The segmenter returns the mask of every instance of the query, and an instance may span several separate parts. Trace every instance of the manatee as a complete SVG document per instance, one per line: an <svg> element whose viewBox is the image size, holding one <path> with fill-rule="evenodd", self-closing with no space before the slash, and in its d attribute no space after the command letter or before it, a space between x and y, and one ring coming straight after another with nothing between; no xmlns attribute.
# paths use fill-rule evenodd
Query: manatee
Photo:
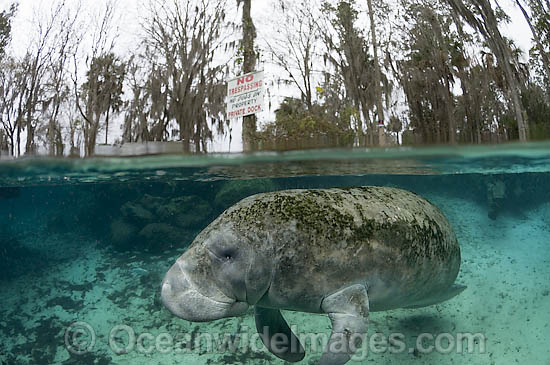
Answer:
<svg viewBox="0 0 550 365"><path fill-rule="evenodd" d="M404 190L386 187L358 187L325 189L300 189L258 194L245 198L225 211L200 233L185 252L168 271L163 279L161 293L162 303L176 316L194 322L209 321L245 314L250 306L254 306L256 325L262 341L273 354L289 363L304 359L304 350L279 310L329 314L333 330L320 360L321 364L346 364L366 338L369 312L401 308L417 308L439 303L458 295L466 287L454 283L460 268L460 248L451 226L440 210L422 197Z"/></svg>

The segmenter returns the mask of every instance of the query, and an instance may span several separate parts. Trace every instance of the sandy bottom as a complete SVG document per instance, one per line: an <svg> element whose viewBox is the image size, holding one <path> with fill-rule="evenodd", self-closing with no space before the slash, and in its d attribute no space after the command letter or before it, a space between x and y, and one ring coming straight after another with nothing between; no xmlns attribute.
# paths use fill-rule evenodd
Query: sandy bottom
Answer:
<svg viewBox="0 0 550 365"><path fill-rule="evenodd" d="M0 283L0 364L285 364L264 350L257 337L252 315L201 324L187 322L173 317L162 306L159 300L159 284L164 273L181 252L166 252L162 254L131 253L115 254L99 243L75 235L35 236L25 243L40 246L44 253L44 269L12 281ZM397 310L370 314L370 341L365 358L350 363L361 364L550 364L550 349L547 342L550 337L550 203L522 216L502 216L490 221L484 208L470 201L432 196L431 200L442 208L454 227L462 246L462 266L458 282L469 286L461 295L443 304L421 309ZM321 339L330 332L327 316L285 312L286 321L296 326L297 335L317 334ZM323 347L306 345L307 354L302 364L316 364ZM456 339L466 333L481 334L474 339L472 349L465 340L461 352ZM73 351L89 349L85 354L72 354L65 343L74 344ZM84 322L69 331L67 327L76 322ZM437 344L439 351L428 351Z"/></svg>

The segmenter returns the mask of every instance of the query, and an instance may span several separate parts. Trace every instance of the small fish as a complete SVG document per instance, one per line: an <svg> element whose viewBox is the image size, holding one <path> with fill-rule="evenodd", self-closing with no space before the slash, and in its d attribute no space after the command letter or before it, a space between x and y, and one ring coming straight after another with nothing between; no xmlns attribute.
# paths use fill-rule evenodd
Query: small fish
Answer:
<svg viewBox="0 0 550 365"><path fill-rule="evenodd" d="M132 271L130 272L140 275L145 275L149 274L149 271L145 269L141 268L134 268L130 270Z"/></svg>

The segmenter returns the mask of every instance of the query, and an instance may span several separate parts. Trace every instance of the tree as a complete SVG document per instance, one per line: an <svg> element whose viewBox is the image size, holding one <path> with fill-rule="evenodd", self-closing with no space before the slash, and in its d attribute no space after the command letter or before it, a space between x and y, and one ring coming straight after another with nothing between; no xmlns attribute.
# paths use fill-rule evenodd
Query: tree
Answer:
<svg viewBox="0 0 550 365"><path fill-rule="evenodd" d="M455 100L451 90L454 80L451 63L452 57L449 50L452 46L448 35L451 34L449 18L441 17L436 13L434 4L425 4L411 3L406 9L407 18L412 24L404 33L406 38L402 40L403 49L406 54L405 59L398 63L399 74L397 75L404 89L409 107L411 126L417 130L426 143L455 143L456 125L454 111Z"/></svg>
<svg viewBox="0 0 550 365"><path fill-rule="evenodd" d="M81 126L84 139L84 151L86 158L93 155L99 132L104 127L107 142L108 134L108 129L111 113L118 113L122 105L122 89L125 76L126 64L116 56L113 51L118 34L113 28L117 15L114 1L108 1L91 23L84 32L91 35L91 46L85 50L86 82L79 83L79 76L78 49L74 50L73 57L74 66L72 76L75 103L81 117ZM78 41L82 41L83 35L78 35Z"/></svg>
<svg viewBox="0 0 550 365"><path fill-rule="evenodd" d="M148 109L150 102L152 88L146 86L151 84L143 85L142 78L143 67L139 63L140 59L136 56L132 56L129 61L127 67L127 77L132 95L131 99L125 101L125 114L123 128L123 142L134 142L154 140L165 141L165 137L166 127L163 122L161 137L162 138L158 139L150 136L148 120L158 120L152 117ZM153 99L151 108L156 105L158 108L159 104L164 110L166 116L166 101L156 103ZM155 74L153 69L150 74ZM158 93L163 93L160 89Z"/></svg>
<svg viewBox="0 0 550 365"><path fill-rule="evenodd" d="M286 82L293 84L298 88L302 100L312 112L315 93L315 89L313 86L314 61L318 47L319 33L312 3L305 1L295 4L285 0L279 0L276 7L283 17L285 26L280 27L281 22L279 18L273 20L279 24L272 25L281 28L268 43L268 47L275 64L282 68L286 77L280 79Z"/></svg>
<svg viewBox="0 0 550 365"><path fill-rule="evenodd" d="M550 17L539 17L536 19L539 26L538 28L542 28L541 31L535 26L525 8L522 4L520 0L514 0L520 9L532 33L532 39L535 44L535 48L541 61L545 76L543 77L547 82L547 90L550 95L550 54L549 56L550 44L548 45L549 51L547 51L544 45L544 41L542 35L546 31L550 36ZM533 0L534 7L535 9L540 8L544 9L544 4L538 0ZM549 3L546 15L550 10L550 5ZM535 12L535 16L539 15ZM549 42L550 38L548 38Z"/></svg>
<svg viewBox="0 0 550 365"><path fill-rule="evenodd" d="M547 139L550 134L550 103L548 103L548 99L544 89L539 85L535 83L530 83L522 95L522 101L525 106L527 115L529 116L531 136L533 139L540 140Z"/></svg>
<svg viewBox="0 0 550 365"><path fill-rule="evenodd" d="M18 3L13 3L9 10L0 12L0 61L4 57L7 45L10 43L11 37L11 21L17 12L18 7Z"/></svg>
<svg viewBox="0 0 550 365"><path fill-rule="evenodd" d="M385 142L384 139L385 137L383 125L384 125L384 112L382 98L381 73L378 55L378 45L377 38L376 27L374 19L374 12L372 4L372 0L367 0L369 17L370 21L371 35L373 51L374 73L374 91L376 102L376 110L378 119L379 129L379 144L384 146Z"/></svg>
<svg viewBox="0 0 550 365"><path fill-rule="evenodd" d="M26 93L27 77L25 66L11 57L0 61L0 122L3 129L3 134L6 141L6 146L9 151L11 156L15 156L18 136L17 132L20 128L25 113L24 106Z"/></svg>
<svg viewBox="0 0 550 365"><path fill-rule="evenodd" d="M16 77L18 90L11 95L17 95L18 102L12 107L17 113L15 139L16 150L14 154L21 155L20 146L22 135L26 137L25 154L35 154L40 143L44 143L50 155L62 155L64 148L63 118L71 101L68 83L69 61L79 40L77 32L80 7L74 8L66 5L65 1L61 0L52 4L49 10L36 9L34 22L35 27L25 54L22 58L12 58L11 64L17 65Z"/></svg>
<svg viewBox="0 0 550 365"><path fill-rule="evenodd" d="M44 88L52 54L55 50L56 37L55 28L60 20L63 16L65 8L65 3L60 1L51 8L51 13L43 17L37 17L36 21L38 34L28 49L25 58L27 66L28 80L26 92L25 109L25 119L26 139L25 154L34 154L38 151L35 139L35 132L38 126L39 120L38 115L41 111L41 98L44 92Z"/></svg>
<svg viewBox="0 0 550 365"><path fill-rule="evenodd" d="M71 95L71 89L69 85L69 72L70 60L76 49L78 36L77 29L78 20L81 8L77 7L73 12L67 8L64 14L59 16L57 25L55 29L55 34L52 38L51 50L48 54L48 66L44 84L43 95L41 96L42 104L42 112L43 116L47 121L45 137L46 144L50 155L62 156L64 152L64 144L62 132L62 127L60 119L64 109L71 108L68 103L72 104Z"/></svg>
<svg viewBox="0 0 550 365"><path fill-rule="evenodd" d="M278 150L285 149L308 148L315 148L332 146L339 147L352 147L355 135L353 129L351 128L349 115L342 114L337 121L331 120L328 115L323 112L323 107L317 104L313 105L312 112L309 108L301 99L288 97L284 99L276 113L276 117L275 121L265 125L259 135L264 149L274 149Z"/></svg>
<svg viewBox="0 0 550 365"><path fill-rule="evenodd" d="M396 115L392 115L389 120L388 129L390 132L395 133L396 137L396 145L399 145L399 134L403 129L403 125L400 119Z"/></svg>
<svg viewBox="0 0 550 365"><path fill-rule="evenodd" d="M207 152L207 141L212 139L211 125L221 125L223 120L225 90L224 81L226 75L224 71L225 63L215 63L216 56L220 55L224 45L223 30L225 23L225 0L198 0L182 3L176 0L169 3L159 0L151 3L149 14L144 23L145 38L144 36L145 51L142 57L149 65L150 69L146 86L151 105L149 116L160 120L159 129L156 135L163 135L170 121L174 120L179 128L179 138L182 142L184 151L191 151L191 143L194 142L195 150Z"/></svg>
<svg viewBox="0 0 550 365"><path fill-rule="evenodd" d="M0 12L0 125L3 127L0 130L0 150L8 150L10 155L14 156L15 138L15 133L21 120L22 109L21 104L16 102L22 100L21 85L19 86L21 74L19 71L17 62L13 59L5 59L6 48L10 42L11 38L11 21L17 11L17 3L11 5L9 10Z"/></svg>
<svg viewBox="0 0 550 365"><path fill-rule="evenodd" d="M375 130L373 118L370 114L376 103L374 88L372 84L375 71L373 58L368 54L368 43L362 32L357 26L358 14L354 1L339 1L335 7L327 2L323 2L323 10L328 22L322 25L320 30L327 49L323 59L333 66L336 72L335 76L341 77L346 94L363 117L357 121L357 133L361 145L365 144L363 125L362 119L366 124L366 132L369 145L374 144Z"/></svg>
<svg viewBox="0 0 550 365"><path fill-rule="evenodd" d="M525 117L521 102L520 91L523 86L517 76L517 70L514 70L511 50L508 43L502 35L498 27L498 19L495 11L488 0L445 0L459 16L460 15L468 24L478 31L484 37L503 71L507 85L508 94L512 104L517 124L520 141L527 141L529 134L528 127L528 123Z"/></svg>
<svg viewBox="0 0 550 365"><path fill-rule="evenodd" d="M122 92L125 75L125 64L118 59L112 52L92 59L90 68L87 74L87 80L81 87L81 98L84 108L79 107L82 116L84 120L84 136L86 152L86 156L92 156L94 151L98 132L103 125L105 128L105 143L107 143L109 121L111 113L119 112L122 105Z"/></svg>
<svg viewBox="0 0 550 365"><path fill-rule="evenodd" d="M69 146L69 157L80 157L81 140L82 136L82 130L81 128L82 124L81 120L75 116L79 113L76 107L68 108L68 128L67 128L69 136L68 140Z"/></svg>

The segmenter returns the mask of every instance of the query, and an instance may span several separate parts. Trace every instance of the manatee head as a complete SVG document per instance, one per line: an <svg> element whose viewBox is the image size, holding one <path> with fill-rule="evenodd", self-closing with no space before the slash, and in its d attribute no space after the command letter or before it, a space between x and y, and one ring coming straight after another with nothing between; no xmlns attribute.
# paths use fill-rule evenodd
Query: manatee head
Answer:
<svg viewBox="0 0 550 365"><path fill-rule="evenodd" d="M237 233L228 225L221 225L217 224L206 229L199 235L188 249L167 272L162 283L161 296L164 305L175 315L186 320L197 322L209 321L227 317L237 316L245 313L250 305L254 305L266 292L270 286L272 270L267 252L262 245L254 244L251 239Z"/></svg>

